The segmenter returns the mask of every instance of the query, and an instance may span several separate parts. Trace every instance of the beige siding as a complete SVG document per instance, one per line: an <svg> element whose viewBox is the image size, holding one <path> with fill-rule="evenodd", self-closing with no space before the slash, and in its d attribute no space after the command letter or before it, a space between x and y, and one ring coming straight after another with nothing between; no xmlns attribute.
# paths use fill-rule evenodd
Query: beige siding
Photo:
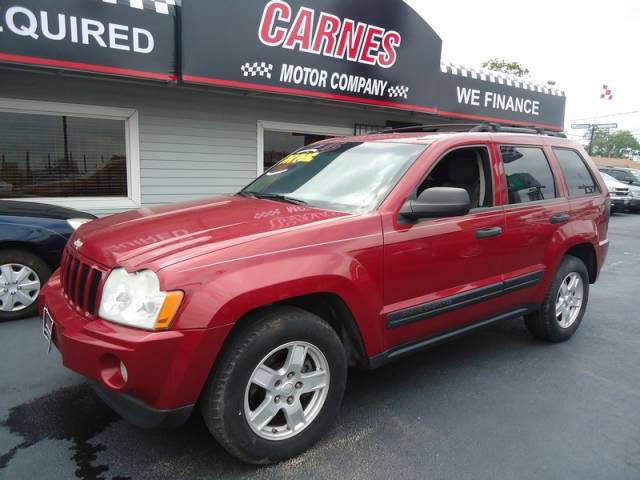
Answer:
<svg viewBox="0 0 640 480"><path fill-rule="evenodd" d="M160 85L150 83L142 84L13 71L2 71L0 77L0 97L136 109L139 113L141 197L143 206L169 203L236 191L254 178L257 170L257 120L352 128L355 123L384 125L385 120L420 121L420 117L388 110L356 108L349 106L278 97ZM94 209L93 213L102 214L112 213L107 209Z"/></svg>

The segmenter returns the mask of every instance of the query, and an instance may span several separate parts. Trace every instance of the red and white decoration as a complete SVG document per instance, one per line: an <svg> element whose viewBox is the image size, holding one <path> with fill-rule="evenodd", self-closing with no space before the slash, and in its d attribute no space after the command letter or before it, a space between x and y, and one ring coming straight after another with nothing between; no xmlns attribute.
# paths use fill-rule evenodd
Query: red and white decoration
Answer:
<svg viewBox="0 0 640 480"><path fill-rule="evenodd" d="M600 98L602 99L611 100L613 99L613 96L611 88L609 87L605 84L606 85L603 85L601 94Z"/></svg>

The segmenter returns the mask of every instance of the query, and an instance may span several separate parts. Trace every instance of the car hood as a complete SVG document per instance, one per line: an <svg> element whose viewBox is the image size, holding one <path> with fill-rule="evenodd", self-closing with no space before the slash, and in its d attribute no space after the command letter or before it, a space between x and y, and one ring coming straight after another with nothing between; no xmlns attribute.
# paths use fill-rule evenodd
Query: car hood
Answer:
<svg viewBox="0 0 640 480"><path fill-rule="evenodd" d="M0 215L7 216L13 216L56 219L63 220L78 218L87 218L91 219L95 218L93 215L73 209L41 203L5 200L0 200Z"/></svg>
<svg viewBox="0 0 640 480"><path fill-rule="evenodd" d="M120 265L130 270L153 264L159 268L194 257L270 235L349 215L345 213L267 200L232 196L221 196L203 200L158 207L146 208L110 216L83 225L70 240L70 248L77 248L83 255L108 267Z"/></svg>

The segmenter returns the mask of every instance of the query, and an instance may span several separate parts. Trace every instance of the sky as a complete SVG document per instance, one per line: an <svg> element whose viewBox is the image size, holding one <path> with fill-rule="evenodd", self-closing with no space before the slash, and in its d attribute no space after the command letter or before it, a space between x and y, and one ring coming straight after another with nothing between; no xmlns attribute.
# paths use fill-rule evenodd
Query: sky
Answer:
<svg viewBox="0 0 640 480"><path fill-rule="evenodd" d="M565 91L567 95L566 130L576 140L584 132L570 129L570 123L618 123L620 128L631 130L640 140L640 0L579 1L571 0L539 0L526 2L515 0L447 0L443 1L423 0L404 0L423 17L443 40L442 61L478 68L482 62L493 57L519 62L531 71L530 78L540 83L554 79L557 87ZM612 89L614 100L601 100L600 95L604 83ZM627 112L637 112L629 115L619 115Z"/></svg>

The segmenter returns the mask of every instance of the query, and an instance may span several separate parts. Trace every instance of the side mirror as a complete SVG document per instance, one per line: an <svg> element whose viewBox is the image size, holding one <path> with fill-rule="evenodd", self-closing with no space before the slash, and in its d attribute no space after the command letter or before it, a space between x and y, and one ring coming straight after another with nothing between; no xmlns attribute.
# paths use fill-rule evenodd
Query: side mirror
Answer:
<svg viewBox="0 0 640 480"><path fill-rule="evenodd" d="M471 204L469 194L465 189L452 187L433 187L425 190L414 200L407 200L400 211L400 215L408 219L413 220L424 218L430 218L462 216L468 213L471 208Z"/></svg>

